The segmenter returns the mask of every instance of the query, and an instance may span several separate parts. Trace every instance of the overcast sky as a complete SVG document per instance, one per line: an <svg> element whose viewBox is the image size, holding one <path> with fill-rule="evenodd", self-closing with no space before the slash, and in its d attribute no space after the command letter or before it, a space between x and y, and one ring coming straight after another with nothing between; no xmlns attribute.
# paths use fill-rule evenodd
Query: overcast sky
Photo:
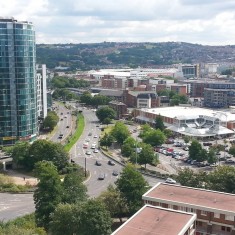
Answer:
<svg viewBox="0 0 235 235"><path fill-rule="evenodd" d="M235 45L235 0L0 0L0 16L12 16L18 20L25 20L32 21L35 26L37 43L85 43L109 41L124 42L156 42L177 41L203 44L206 45Z"/></svg>

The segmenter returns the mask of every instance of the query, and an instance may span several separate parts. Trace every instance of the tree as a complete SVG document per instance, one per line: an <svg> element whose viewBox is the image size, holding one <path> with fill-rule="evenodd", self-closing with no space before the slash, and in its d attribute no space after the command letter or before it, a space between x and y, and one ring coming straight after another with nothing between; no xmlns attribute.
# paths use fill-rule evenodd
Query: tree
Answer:
<svg viewBox="0 0 235 235"><path fill-rule="evenodd" d="M142 143L141 148L142 146L142 149L140 153L139 152L138 163L140 164L144 164L146 169L146 164L151 164L153 162L155 154L151 145Z"/></svg>
<svg viewBox="0 0 235 235"><path fill-rule="evenodd" d="M116 113L115 110L111 109L113 108L107 107L101 107L103 108L99 108L96 112L96 115L100 122L103 122L106 118L113 119L116 117Z"/></svg>
<svg viewBox="0 0 235 235"><path fill-rule="evenodd" d="M105 133L104 135L100 140L100 144L101 146L105 146L106 148L106 149L111 146L114 140L113 136L109 134Z"/></svg>
<svg viewBox="0 0 235 235"><path fill-rule="evenodd" d="M158 130L151 130L144 134L143 138L143 142L151 145L152 146L157 146L161 145L165 142L166 138L164 134L161 130L157 129Z"/></svg>
<svg viewBox="0 0 235 235"><path fill-rule="evenodd" d="M50 129L50 130L54 129L54 128L57 124L59 120L59 118L57 114L53 111L49 111L51 112L48 112L47 116L44 120L43 123L43 127L46 128Z"/></svg>
<svg viewBox="0 0 235 235"><path fill-rule="evenodd" d="M159 115L158 115L155 120L155 128L161 130L162 132L165 128L163 121L163 118Z"/></svg>
<svg viewBox="0 0 235 235"><path fill-rule="evenodd" d="M66 175L63 182L63 196L62 200L64 203L68 203L70 204L85 201L87 198L88 197L86 191L87 193L87 189L86 187L83 183L83 177L76 171L74 172L72 172Z"/></svg>
<svg viewBox="0 0 235 235"><path fill-rule="evenodd" d="M168 138L169 138L173 136L173 132L169 129L164 129L163 132L167 139Z"/></svg>
<svg viewBox="0 0 235 235"><path fill-rule="evenodd" d="M128 129L124 123L119 121L120 122L116 122L116 123L113 129L112 128L111 134L116 140L119 144L123 144L123 143L130 135L130 133Z"/></svg>
<svg viewBox="0 0 235 235"><path fill-rule="evenodd" d="M196 140L193 140L190 146L189 147L189 157L190 159L194 159L195 160L200 159L200 155L202 148L201 144Z"/></svg>
<svg viewBox="0 0 235 235"><path fill-rule="evenodd" d="M107 124L105 125L111 124L112 121L113 120L108 117L103 120L103 124Z"/></svg>
<svg viewBox="0 0 235 235"><path fill-rule="evenodd" d="M30 147L29 151L29 155L27 158L27 166L26 164L27 169L32 170L37 162L44 160L48 161L52 161L56 167L60 170L64 168L68 163L68 154L60 143L54 143L50 141L44 140L36 140Z"/></svg>
<svg viewBox="0 0 235 235"><path fill-rule="evenodd" d="M202 172L196 173L191 169L187 167L178 171L178 174L176 178L177 182L184 186L200 188L204 188L205 184L207 181L207 174L206 172Z"/></svg>
<svg viewBox="0 0 235 235"><path fill-rule="evenodd" d="M146 134L152 130L154 129L152 128L151 128L149 124L145 124L141 126L141 130L139 136L141 138L143 138Z"/></svg>
<svg viewBox="0 0 235 235"><path fill-rule="evenodd" d="M234 158L235 156L235 145L232 145L229 150L229 154L233 155Z"/></svg>
<svg viewBox="0 0 235 235"><path fill-rule="evenodd" d="M85 103L87 105L91 105L92 103L92 97L91 93L86 91L86 92L83 93L80 97L80 101L81 103Z"/></svg>
<svg viewBox="0 0 235 235"><path fill-rule="evenodd" d="M125 200L122 198L120 193L117 188L116 189L113 185L109 185L106 191L102 192L98 199L102 201L104 204L107 210L109 211L112 218L118 217L121 223L122 223L122 217L123 217L127 214L128 210L127 204Z"/></svg>
<svg viewBox="0 0 235 235"><path fill-rule="evenodd" d="M97 107L100 105L108 105L108 104L111 100L109 97L101 95L97 94L99 95L95 95L92 99L91 101L92 105L96 106Z"/></svg>
<svg viewBox="0 0 235 235"><path fill-rule="evenodd" d="M79 234L80 211L80 205L78 204L59 204L51 215L50 218L49 231L50 229L51 234L56 235L72 235Z"/></svg>
<svg viewBox="0 0 235 235"><path fill-rule="evenodd" d="M47 230L49 225L50 219L50 215L55 209L57 205L61 202L62 196L62 187L59 175L57 170L55 166L52 162L44 161L40 162L38 162L35 166L35 173L39 180L38 186L34 193L35 211L35 218L37 226L42 227L43 227Z"/></svg>
<svg viewBox="0 0 235 235"><path fill-rule="evenodd" d="M126 200L130 214L134 214L138 209L140 209L143 204L142 200L142 196L147 190L148 184L143 177L131 164L127 164L123 170L120 176L116 182L117 188L120 192L122 197Z"/></svg>
<svg viewBox="0 0 235 235"><path fill-rule="evenodd" d="M189 143L190 141L190 137L185 135L183 138L183 139L185 143Z"/></svg>
<svg viewBox="0 0 235 235"><path fill-rule="evenodd" d="M207 156L207 160L209 164L213 164L217 162L218 160L218 159L214 150L212 149L210 149L208 155Z"/></svg>
<svg viewBox="0 0 235 235"><path fill-rule="evenodd" d="M218 166L212 173L211 171L208 177L209 177L209 181L208 185L209 189L223 192L230 193L235 193L235 168L232 166Z"/></svg>
<svg viewBox="0 0 235 235"><path fill-rule="evenodd" d="M112 222L110 214L106 209L104 204L101 201L97 200L91 199L81 205L80 217L79 226L79 231L80 231L79 235L107 235L111 234L111 226Z"/></svg>
<svg viewBox="0 0 235 235"><path fill-rule="evenodd" d="M18 165L23 166L27 164L27 158L29 155L30 143L28 142L17 142L13 147L11 155L12 159L13 157L13 161L18 167Z"/></svg>
<svg viewBox="0 0 235 235"><path fill-rule="evenodd" d="M134 155L135 149L137 146L136 140L132 137L128 137L124 142L121 148L121 152L124 157L130 157L133 153Z"/></svg>

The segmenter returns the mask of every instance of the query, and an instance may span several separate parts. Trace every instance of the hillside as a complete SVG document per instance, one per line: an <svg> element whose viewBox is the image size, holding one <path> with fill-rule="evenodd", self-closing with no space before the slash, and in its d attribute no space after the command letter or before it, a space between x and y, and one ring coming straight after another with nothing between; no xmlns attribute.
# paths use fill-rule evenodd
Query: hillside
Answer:
<svg viewBox="0 0 235 235"><path fill-rule="evenodd" d="M160 65L168 65L178 63L189 63L212 62L235 62L235 46L207 46L196 44L174 42L158 43L126 43L104 42L103 43L85 44L37 44L37 63L45 63L50 69L60 65L61 66L69 67L72 69L78 69L85 70L103 68L116 68L125 66L134 67L148 67L146 66L157 67Z"/></svg>

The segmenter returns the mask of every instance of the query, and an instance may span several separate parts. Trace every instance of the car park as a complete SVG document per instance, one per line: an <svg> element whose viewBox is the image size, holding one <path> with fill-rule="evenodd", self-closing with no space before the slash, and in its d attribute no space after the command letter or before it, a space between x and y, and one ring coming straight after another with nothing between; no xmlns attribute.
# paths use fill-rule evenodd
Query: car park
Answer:
<svg viewBox="0 0 235 235"><path fill-rule="evenodd" d="M165 182L166 183L172 184L176 184L176 181L171 178L167 178Z"/></svg>
<svg viewBox="0 0 235 235"><path fill-rule="evenodd" d="M104 180L105 179L105 175L106 174L103 173L99 174L98 179L99 180Z"/></svg>
<svg viewBox="0 0 235 235"><path fill-rule="evenodd" d="M96 160L95 165L100 166L102 165L100 161Z"/></svg>

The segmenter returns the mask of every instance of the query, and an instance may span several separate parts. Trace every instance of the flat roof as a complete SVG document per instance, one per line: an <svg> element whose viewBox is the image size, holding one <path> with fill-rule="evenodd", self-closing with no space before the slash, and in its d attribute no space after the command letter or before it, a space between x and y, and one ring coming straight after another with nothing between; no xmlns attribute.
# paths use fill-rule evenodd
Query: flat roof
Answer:
<svg viewBox="0 0 235 235"><path fill-rule="evenodd" d="M164 183L159 183L142 196L144 200L157 199L172 202L178 203L186 207L189 205L192 205L199 208L209 208L213 209L217 211L224 211L228 212L235 213L235 195L221 192L202 189L188 187L177 185L172 185Z"/></svg>
<svg viewBox="0 0 235 235"><path fill-rule="evenodd" d="M201 115L205 115L218 118L222 121L234 121L235 119L235 113L232 113L228 111L219 110L215 110L203 108L195 107L175 106L171 107L167 107L155 108L148 109L146 108L140 109L140 110L144 112L151 113L159 115L166 117L172 118L183 117L181 116L191 117Z"/></svg>
<svg viewBox="0 0 235 235"><path fill-rule="evenodd" d="M184 234L193 223L196 219L196 215L179 211L175 211L153 206L147 205L141 209L134 215L129 219L119 228L111 235L173 235Z"/></svg>

